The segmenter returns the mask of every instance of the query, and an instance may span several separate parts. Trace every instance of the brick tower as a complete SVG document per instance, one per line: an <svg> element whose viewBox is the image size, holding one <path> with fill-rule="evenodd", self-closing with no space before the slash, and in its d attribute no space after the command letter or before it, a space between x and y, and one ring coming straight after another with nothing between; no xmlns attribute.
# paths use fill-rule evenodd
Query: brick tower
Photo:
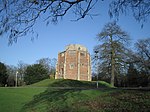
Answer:
<svg viewBox="0 0 150 112"><path fill-rule="evenodd" d="M91 81L91 64L90 55L85 47L81 45L77 44L73 44L66 46L66 47L65 51L59 53L58 56L58 60L56 68L56 72L55 79L67 79L80 80Z"/></svg>

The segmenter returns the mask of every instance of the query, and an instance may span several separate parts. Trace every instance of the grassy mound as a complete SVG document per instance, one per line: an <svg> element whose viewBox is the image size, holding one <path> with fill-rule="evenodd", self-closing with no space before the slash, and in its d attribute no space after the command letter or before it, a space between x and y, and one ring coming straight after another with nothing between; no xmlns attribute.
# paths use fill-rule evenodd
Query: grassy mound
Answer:
<svg viewBox="0 0 150 112"><path fill-rule="evenodd" d="M37 83L30 85L32 87L71 87L86 88L96 88L96 82L94 81L80 81L76 80L64 79L66 80L60 79L55 80L53 79L47 79L42 81L41 81ZM108 88L112 87L110 84L103 81L99 81L99 88Z"/></svg>
<svg viewBox="0 0 150 112"><path fill-rule="evenodd" d="M54 83L55 82L57 81L53 79L46 79L41 81L40 81L31 85L28 86L31 87L48 87L49 85Z"/></svg>
<svg viewBox="0 0 150 112"><path fill-rule="evenodd" d="M46 111L46 108L49 107L49 104L43 102L51 100L53 100L52 102L50 101L51 105L54 106L53 104L63 106L60 108L64 108L63 105L66 106L66 102L68 104L80 99L85 100L83 99L92 98L101 93L98 91L87 90L77 89L77 87L82 88L96 88L96 82L71 80L65 80L61 79L57 80L47 79L34 84L23 87L11 88L0 88L0 111L5 112L19 112L21 109L22 108L24 109L21 111L32 111L33 107L35 107L37 112L42 109L44 110L42 111ZM99 81L99 87L103 88L107 88L111 87L108 83L101 81ZM66 98L68 99L65 102L65 104L63 104L63 100L57 100L61 97ZM52 87L61 87L63 88L63 89L55 88ZM64 88L63 87L70 87L68 88ZM42 103L38 103L41 102L42 100ZM40 107L40 109L37 108ZM23 108L24 107L25 107L27 108Z"/></svg>
<svg viewBox="0 0 150 112"><path fill-rule="evenodd" d="M149 112L150 110L150 92L141 91L125 90L114 90L110 89L98 90L89 90L69 89L54 89L48 88L46 91L40 94L35 96L33 100L24 106L21 111L24 112Z"/></svg>
<svg viewBox="0 0 150 112"><path fill-rule="evenodd" d="M108 89L111 87L108 83L101 81L99 81L99 87L104 88L102 89L93 89L96 88L96 82L81 81L71 80L53 80L47 79L25 87L11 88L0 88L0 112L95 112L129 112L149 112L150 110L150 91L127 90L115 89ZM81 86L81 89L76 88Z"/></svg>

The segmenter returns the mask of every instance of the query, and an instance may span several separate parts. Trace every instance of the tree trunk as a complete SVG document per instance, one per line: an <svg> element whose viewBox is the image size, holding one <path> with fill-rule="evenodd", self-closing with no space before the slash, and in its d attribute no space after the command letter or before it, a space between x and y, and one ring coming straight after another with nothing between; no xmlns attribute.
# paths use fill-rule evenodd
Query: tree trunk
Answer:
<svg viewBox="0 0 150 112"><path fill-rule="evenodd" d="M114 81L115 73L114 75L115 69L115 53L114 49L115 51L113 43L112 35L110 35L111 49L111 85L114 86Z"/></svg>

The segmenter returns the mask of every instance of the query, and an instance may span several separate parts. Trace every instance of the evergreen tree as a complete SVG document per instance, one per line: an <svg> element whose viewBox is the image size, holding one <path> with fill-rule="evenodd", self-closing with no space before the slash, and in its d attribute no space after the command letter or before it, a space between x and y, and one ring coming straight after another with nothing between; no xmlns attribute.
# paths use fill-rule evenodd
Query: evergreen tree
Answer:
<svg viewBox="0 0 150 112"><path fill-rule="evenodd" d="M0 62L0 86L5 86L6 83L7 85L7 80L8 76L7 73L7 69L5 65L5 64Z"/></svg>
<svg viewBox="0 0 150 112"><path fill-rule="evenodd" d="M25 75L24 80L26 83L27 84L32 84L47 78L49 77L48 72L49 71L42 66L44 65L39 64L36 64L28 66L25 72Z"/></svg>
<svg viewBox="0 0 150 112"><path fill-rule="evenodd" d="M107 24L106 24L102 30L98 35L98 41L99 41L102 43L94 48L94 49L99 51L99 56L101 63L102 70L106 69L104 70L107 70L102 72L104 72L108 74L108 75L111 74L111 84L113 87L115 82L115 78L116 76L121 74L122 71L123 73L125 66L125 62L124 64L127 55L126 55L128 50L125 48L125 44L129 39L129 37L127 33L120 28L121 27L117 25L116 22L111 22Z"/></svg>

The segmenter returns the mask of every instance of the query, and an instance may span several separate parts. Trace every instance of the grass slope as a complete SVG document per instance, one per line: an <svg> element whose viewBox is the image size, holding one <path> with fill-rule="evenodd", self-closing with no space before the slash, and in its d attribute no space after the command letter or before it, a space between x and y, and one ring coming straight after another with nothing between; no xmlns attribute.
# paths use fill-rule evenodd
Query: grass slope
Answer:
<svg viewBox="0 0 150 112"><path fill-rule="evenodd" d="M144 91L130 90L110 89L111 87L108 83L101 81L99 83L99 87L103 88L98 90L94 89L96 86L96 82L81 81L67 80L53 80L47 79L37 83L21 88L0 88L0 112L33 112L94 112L92 111L99 112L146 112L150 111L150 91ZM77 88L81 87L85 89ZM58 87L63 87L61 88L56 88ZM69 87L74 87L72 88Z"/></svg>
<svg viewBox="0 0 150 112"><path fill-rule="evenodd" d="M19 112L24 105L29 103L32 99L33 102L39 95L43 95L46 99L49 97L49 95L45 96L46 94L46 93L50 92L50 96L56 96L52 92L57 93L56 90L51 88L52 89L48 90L47 87L85 87L87 88L96 87L96 82L81 81L69 80L53 80L47 79L45 80L44 80L34 84L28 86L15 88L0 88L0 112ZM106 87L108 86L106 83L106 85L102 82L100 82L101 87ZM66 92L66 90L62 90L62 92ZM57 91L59 91L58 89ZM70 92L69 90L68 92Z"/></svg>
<svg viewBox="0 0 150 112"><path fill-rule="evenodd" d="M30 86L43 86L48 85L48 87L75 87L71 89L67 88L60 89L58 88L47 88L47 90L35 96L33 100L27 104L22 108L22 111L27 112L33 112L31 111L40 112L93 112L91 111L100 112L117 112L121 111L128 112L139 112L143 111L147 112L150 111L150 92L141 91L133 90L127 90L111 89L111 85L103 81L99 81L99 87L104 89L97 90L93 89L87 89L90 88L95 88L96 86L96 82L81 81L71 80L45 80ZM76 87L81 87L86 88L86 90L77 88Z"/></svg>
<svg viewBox="0 0 150 112"><path fill-rule="evenodd" d="M56 80L52 79L47 79L42 81L41 81L37 83L31 85L28 87L74 87L81 88L79 87L88 88L96 88L96 82L94 81L81 81L75 80L65 79L67 80L59 79ZM99 87L102 88L108 88L112 87L110 84L103 81L99 81Z"/></svg>
<svg viewBox="0 0 150 112"><path fill-rule="evenodd" d="M35 96L33 100L27 104L22 108L22 112L149 112L150 110L150 92L130 90L116 90L112 89L96 90L89 90L69 89L52 89L48 88L46 91L40 94Z"/></svg>

